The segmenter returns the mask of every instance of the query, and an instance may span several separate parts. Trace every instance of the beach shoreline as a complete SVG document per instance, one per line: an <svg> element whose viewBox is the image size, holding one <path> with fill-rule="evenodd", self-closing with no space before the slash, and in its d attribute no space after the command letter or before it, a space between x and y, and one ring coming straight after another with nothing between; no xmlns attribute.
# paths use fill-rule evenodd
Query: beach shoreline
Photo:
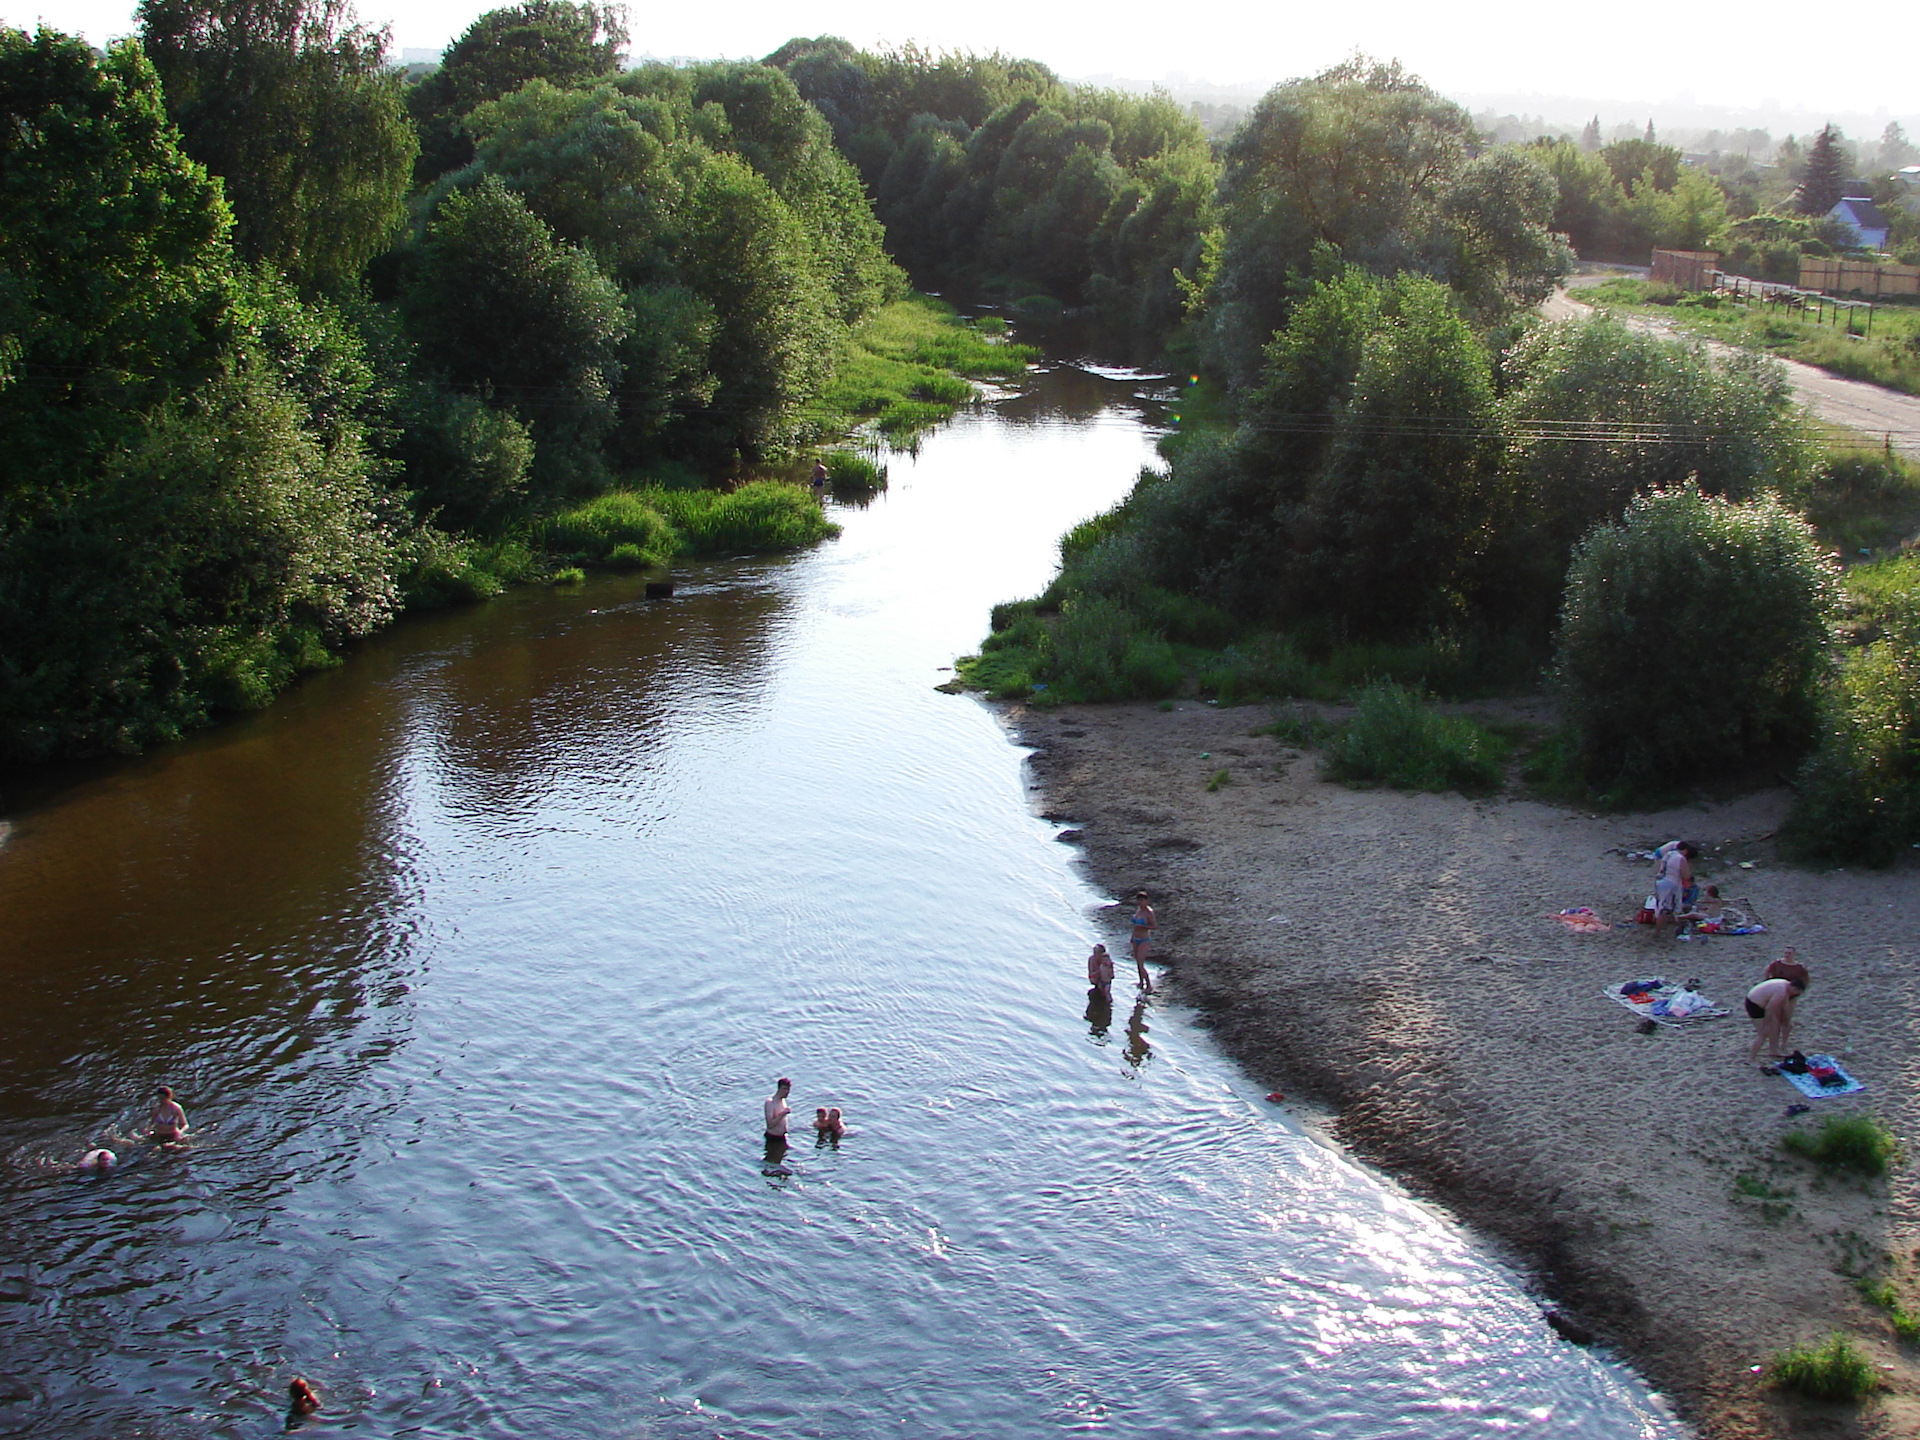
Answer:
<svg viewBox="0 0 1920 1440"><path fill-rule="evenodd" d="M1920 1310L1920 1190L1911 1164L1878 1181L1836 1178L1779 1149L1782 1133L1828 1115L1868 1109L1894 1129L1920 1163L1920 924L1920 867L1823 873L1784 865L1770 843L1787 803L1782 790L1650 814L1596 816L1507 794L1485 799L1354 789L1320 780L1316 756L1251 733L1268 713L1188 702L1001 710L1028 756L1036 807L1081 848L1091 880L1115 898L1145 887L1158 911L1167 1000L1188 1007L1257 1081L1326 1108L1336 1141L1508 1248L1553 1302L1646 1375L1707 1438L1920 1435L1920 1366L1857 1282L1890 1280L1910 1310ZM1576 935L1550 917L1577 904L1622 921L1650 890L1651 866L1622 852L1681 835L1703 844L1702 877L1753 903L1770 934L1657 942L1645 926ZM1792 1043L1838 1056L1869 1088L1792 1118L1790 1085L1749 1065L1741 997L1784 946L1796 945L1814 972ZM1752 1369L1791 1344L1817 1343L1837 1328L1857 1340L1881 1370L1887 1388L1860 1407L1805 1402L1765 1388ZM1606 985L1650 975L1699 980L1728 1018L1650 1034L1601 992ZM1119 905L1099 916L1109 941L1126 928ZM1524 703L1502 702L1504 718L1542 719Z"/></svg>

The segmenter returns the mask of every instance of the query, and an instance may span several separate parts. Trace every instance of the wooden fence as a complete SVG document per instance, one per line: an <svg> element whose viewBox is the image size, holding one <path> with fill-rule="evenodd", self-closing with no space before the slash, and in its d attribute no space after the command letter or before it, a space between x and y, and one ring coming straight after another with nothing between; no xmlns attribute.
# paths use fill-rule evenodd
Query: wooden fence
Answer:
<svg viewBox="0 0 1920 1440"><path fill-rule="evenodd" d="M1717 252L1689 252L1655 249L1652 253L1650 279L1657 283L1666 283L1687 291L1701 291L1713 288L1718 271L1719 256Z"/></svg>
<svg viewBox="0 0 1920 1440"><path fill-rule="evenodd" d="M1920 267L1863 261L1804 256L1800 257L1799 289L1832 293L1857 293L1875 297L1909 295L1920 295Z"/></svg>

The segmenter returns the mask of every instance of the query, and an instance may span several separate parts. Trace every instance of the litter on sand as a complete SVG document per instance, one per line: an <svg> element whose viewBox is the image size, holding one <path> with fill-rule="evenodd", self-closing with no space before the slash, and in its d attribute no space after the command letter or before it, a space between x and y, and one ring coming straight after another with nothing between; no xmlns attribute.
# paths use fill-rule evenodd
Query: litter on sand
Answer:
<svg viewBox="0 0 1920 1440"><path fill-rule="evenodd" d="M1851 1076L1831 1055L1806 1055L1807 1072L1795 1073L1781 1069L1776 1072L1803 1095L1813 1099L1831 1098L1860 1092L1866 1088L1865 1084Z"/></svg>
<svg viewBox="0 0 1920 1440"><path fill-rule="evenodd" d="M1657 1024L1678 1028L1710 1020L1725 1018L1730 1013L1728 1009L1715 1006L1693 986L1670 983L1663 977L1650 977L1608 986L1602 995L1633 1013Z"/></svg>

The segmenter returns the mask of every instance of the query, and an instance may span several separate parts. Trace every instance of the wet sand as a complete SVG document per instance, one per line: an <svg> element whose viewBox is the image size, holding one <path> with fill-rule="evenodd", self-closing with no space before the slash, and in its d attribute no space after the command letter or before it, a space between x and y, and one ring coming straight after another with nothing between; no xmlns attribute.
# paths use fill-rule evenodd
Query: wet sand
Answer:
<svg viewBox="0 0 1920 1440"><path fill-rule="evenodd" d="M1331 1136L1507 1245L1555 1304L1640 1368L1707 1437L1816 1436L1909 1437L1920 1433L1920 1354L1897 1344L1884 1314L1861 1298L1857 1277L1892 1278L1909 1309L1920 1309L1920 870L1813 872L1778 861L1770 839L1786 807L1785 790L1654 814L1598 817L1507 795L1485 800L1348 788L1318 779L1317 757L1249 733L1268 713L1185 701L1169 712L1143 704L1007 711L1009 725L1031 747L1038 808L1076 831L1095 882L1117 897L1145 887L1154 898L1171 1000L1195 1007L1242 1066L1322 1117ZM1645 926L1579 936L1549 917L1582 904L1613 920L1629 918L1651 888L1651 865L1616 853L1680 835L1708 847L1697 874L1755 905L1769 935L1657 942ZM1795 1090L1745 1062L1752 1035L1740 999L1784 946L1795 945L1814 976L1795 1023L1794 1047L1833 1054L1869 1088L1790 1119ZM1860 1408L1789 1399L1761 1385L1751 1369L1788 1344L1819 1341L1839 1328L1882 1365L1888 1389ZM1916 1158L1886 1181L1835 1179L1779 1149L1785 1130L1860 1108L1879 1114ZM1608 984L1652 974L1699 980L1728 1019L1649 1034L1600 992ZM1122 984L1132 974L1124 942L1114 947ZM1114 908L1108 940L1123 933L1126 908Z"/></svg>

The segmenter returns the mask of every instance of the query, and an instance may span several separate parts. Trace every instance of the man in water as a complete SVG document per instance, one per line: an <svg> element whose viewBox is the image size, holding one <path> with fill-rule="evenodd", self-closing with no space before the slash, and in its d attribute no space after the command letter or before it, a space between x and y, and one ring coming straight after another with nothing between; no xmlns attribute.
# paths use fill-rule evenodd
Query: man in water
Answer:
<svg viewBox="0 0 1920 1440"><path fill-rule="evenodd" d="M162 1085L156 1088L155 1102L150 1119L152 1139L161 1143L177 1143L185 1138L188 1128L183 1108L176 1101L170 1087Z"/></svg>
<svg viewBox="0 0 1920 1440"><path fill-rule="evenodd" d="M777 1082L775 1092L764 1104L766 1152L769 1161L778 1161L784 1154L788 1145L787 1134L791 1108L788 1102L792 1082L783 1076Z"/></svg>

